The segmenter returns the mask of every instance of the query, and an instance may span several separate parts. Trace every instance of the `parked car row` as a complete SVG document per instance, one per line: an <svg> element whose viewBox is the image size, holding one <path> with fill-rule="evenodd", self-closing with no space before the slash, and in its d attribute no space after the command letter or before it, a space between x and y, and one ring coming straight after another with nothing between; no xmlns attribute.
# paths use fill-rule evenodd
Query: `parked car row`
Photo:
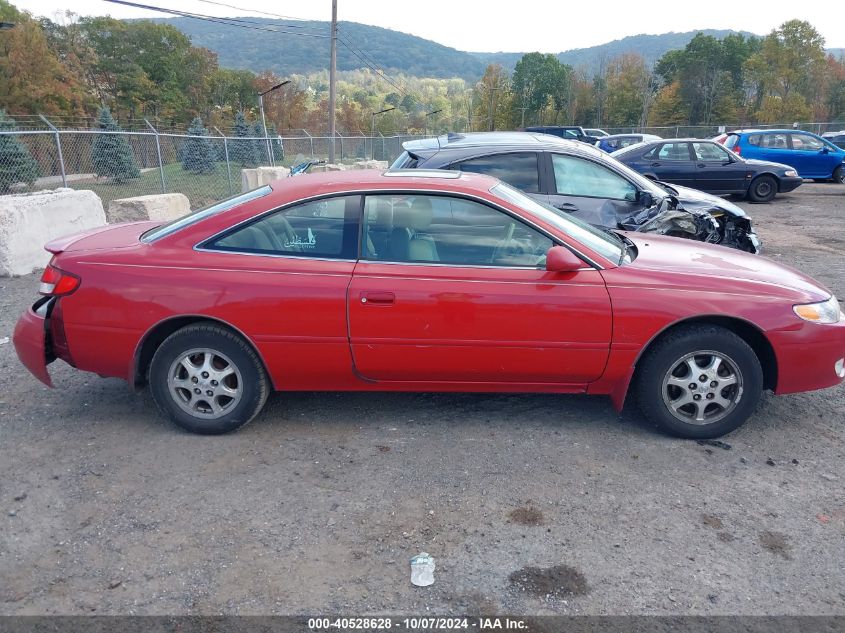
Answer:
<svg viewBox="0 0 845 633"><path fill-rule="evenodd" d="M393 163L392 168L448 169L492 175L514 186L537 200L599 227L679 236L723 245L754 253L759 252L760 244L746 213L730 201L682 186L665 184L646 178L609 155L585 143L569 141L548 135L525 132L493 132L485 133L451 134L441 137L405 142L403 154Z"/></svg>

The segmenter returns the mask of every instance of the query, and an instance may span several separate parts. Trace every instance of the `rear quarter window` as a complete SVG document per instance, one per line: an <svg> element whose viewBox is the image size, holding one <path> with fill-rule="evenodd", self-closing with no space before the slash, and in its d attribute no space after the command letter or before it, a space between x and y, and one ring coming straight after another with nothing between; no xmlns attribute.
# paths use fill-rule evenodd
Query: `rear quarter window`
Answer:
<svg viewBox="0 0 845 633"><path fill-rule="evenodd" d="M538 155L532 152L523 152L521 153L506 153L473 158L452 164L450 168L466 172L486 174L497 178L523 191L530 192L539 192Z"/></svg>

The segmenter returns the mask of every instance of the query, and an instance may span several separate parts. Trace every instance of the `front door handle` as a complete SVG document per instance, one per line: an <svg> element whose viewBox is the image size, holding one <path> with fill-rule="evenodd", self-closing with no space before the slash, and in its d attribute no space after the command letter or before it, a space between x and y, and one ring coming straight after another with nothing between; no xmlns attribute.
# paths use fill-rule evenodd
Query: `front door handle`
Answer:
<svg viewBox="0 0 845 633"><path fill-rule="evenodd" d="M650 166L654 167L658 167L662 164L659 162L654 162L650 164L652 165Z"/></svg>
<svg viewBox="0 0 845 633"><path fill-rule="evenodd" d="M395 296L393 292L383 292L365 291L360 294L360 301L362 304L383 305L388 305L393 304L395 300Z"/></svg>
<svg viewBox="0 0 845 633"><path fill-rule="evenodd" d="M570 203L561 203L553 205L559 209L565 211L573 212L578 211L578 207L574 204Z"/></svg>

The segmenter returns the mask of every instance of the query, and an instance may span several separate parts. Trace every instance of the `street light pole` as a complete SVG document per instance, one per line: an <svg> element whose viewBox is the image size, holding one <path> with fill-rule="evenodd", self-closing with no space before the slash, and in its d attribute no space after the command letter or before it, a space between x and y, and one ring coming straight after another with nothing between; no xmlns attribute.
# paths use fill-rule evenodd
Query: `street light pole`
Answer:
<svg viewBox="0 0 845 633"><path fill-rule="evenodd" d="M376 115L377 115L392 111L396 109L396 106L384 109L377 112L372 112L371 115L371 151L372 159L375 160L375 147L374 143L375 135L375 119Z"/></svg>
<svg viewBox="0 0 845 633"><path fill-rule="evenodd" d="M439 113L442 112L442 108L434 111L425 114L424 135L425 136L427 136L427 125L428 117Z"/></svg>
<svg viewBox="0 0 845 633"><path fill-rule="evenodd" d="M268 159L271 165L274 165L274 159L267 130L265 114L264 110L263 97L267 94L280 88L290 83L290 80L287 80L275 85L263 92L258 94L260 111L262 122L262 126L268 153Z"/></svg>
<svg viewBox="0 0 845 633"><path fill-rule="evenodd" d="M332 0L331 38L330 39L330 71L329 94L329 134L330 138L329 142L328 161L332 165L335 160L335 150L334 146L335 136L336 75L337 41L337 0Z"/></svg>

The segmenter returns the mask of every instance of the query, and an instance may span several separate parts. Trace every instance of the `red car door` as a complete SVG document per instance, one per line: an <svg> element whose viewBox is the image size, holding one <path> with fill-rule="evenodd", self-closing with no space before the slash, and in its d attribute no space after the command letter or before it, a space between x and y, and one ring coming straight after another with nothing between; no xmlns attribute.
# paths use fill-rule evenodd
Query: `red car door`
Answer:
<svg viewBox="0 0 845 633"><path fill-rule="evenodd" d="M364 378L382 381L486 383L545 383L581 385L598 378L603 372L611 339L611 305L601 274L592 267L566 274L547 272L542 264L553 240L508 214L475 201L455 197L422 195L382 195L366 197L361 261L356 265L347 296L350 339L356 371Z"/></svg>

